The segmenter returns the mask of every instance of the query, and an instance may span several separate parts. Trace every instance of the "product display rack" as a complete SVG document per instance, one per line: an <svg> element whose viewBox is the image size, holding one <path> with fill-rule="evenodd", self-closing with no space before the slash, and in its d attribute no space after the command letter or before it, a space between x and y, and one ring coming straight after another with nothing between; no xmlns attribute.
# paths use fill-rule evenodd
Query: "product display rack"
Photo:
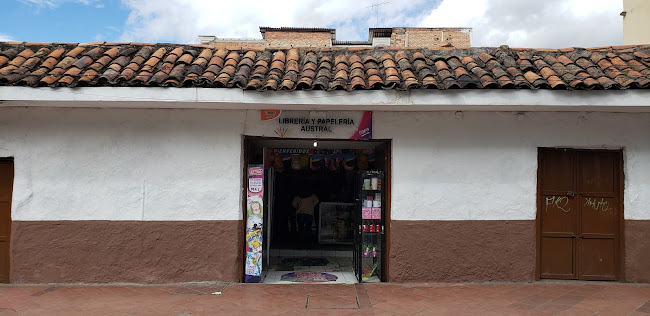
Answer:
<svg viewBox="0 0 650 316"><path fill-rule="evenodd" d="M355 256L354 256L359 282L380 282L383 278L383 248L385 241L385 220L384 173L379 171L362 171L359 175L357 183L359 195L358 200L357 232L355 240Z"/></svg>

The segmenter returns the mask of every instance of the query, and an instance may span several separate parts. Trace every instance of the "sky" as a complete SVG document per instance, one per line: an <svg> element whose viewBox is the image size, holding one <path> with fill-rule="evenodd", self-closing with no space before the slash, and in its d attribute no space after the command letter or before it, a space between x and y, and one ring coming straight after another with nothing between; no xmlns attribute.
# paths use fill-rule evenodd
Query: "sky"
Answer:
<svg viewBox="0 0 650 316"><path fill-rule="evenodd" d="M76 43L97 42L197 43L197 35L212 35L222 38L261 38L259 26L278 27L324 27L336 29L336 40L367 40L369 27L472 27L472 46L500 46L546 48L610 46L622 44L622 0L327 0L255 0L239 1L217 0L1 0L4 8L0 14L0 41L53 42L71 42Z"/></svg>

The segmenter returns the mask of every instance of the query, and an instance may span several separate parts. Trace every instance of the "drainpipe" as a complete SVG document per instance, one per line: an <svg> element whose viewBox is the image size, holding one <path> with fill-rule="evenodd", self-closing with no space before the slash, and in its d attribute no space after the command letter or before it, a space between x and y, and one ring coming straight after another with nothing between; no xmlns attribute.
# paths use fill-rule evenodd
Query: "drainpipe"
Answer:
<svg viewBox="0 0 650 316"><path fill-rule="evenodd" d="M409 35L407 32L405 35L405 47L408 47L408 41Z"/></svg>

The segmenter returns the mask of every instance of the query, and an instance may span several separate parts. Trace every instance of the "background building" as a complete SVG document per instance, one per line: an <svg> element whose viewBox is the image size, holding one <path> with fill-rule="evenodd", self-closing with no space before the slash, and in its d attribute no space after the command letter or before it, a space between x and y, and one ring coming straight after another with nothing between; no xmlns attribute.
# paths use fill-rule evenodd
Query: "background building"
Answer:
<svg viewBox="0 0 650 316"><path fill-rule="evenodd" d="M221 39L214 36L198 36L199 43L213 45L218 48L235 49L262 49L269 48L273 49L294 47L299 48L356 47L419 48L426 47L430 48L441 47L457 47L462 48L471 46L471 28L424 28L408 27L374 28L369 29L368 41L341 41L336 39L336 30L328 28L308 28L286 27L275 28L267 27L259 27L263 39Z"/></svg>
<svg viewBox="0 0 650 316"><path fill-rule="evenodd" d="M621 14L623 17L623 43L626 45L631 45L650 44L650 1L644 0L624 0L623 3L624 10Z"/></svg>

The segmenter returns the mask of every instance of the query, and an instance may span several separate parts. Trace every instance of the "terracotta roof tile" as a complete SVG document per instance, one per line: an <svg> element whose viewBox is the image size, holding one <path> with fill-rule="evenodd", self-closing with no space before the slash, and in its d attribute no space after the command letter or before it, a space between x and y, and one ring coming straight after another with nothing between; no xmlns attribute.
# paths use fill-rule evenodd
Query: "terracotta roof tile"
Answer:
<svg viewBox="0 0 650 316"><path fill-rule="evenodd" d="M17 55L26 59L32 56L34 53L31 49L27 48L26 48Z"/></svg>
<svg viewBox="0 0 650 316"><path fill-rule="evenodd" d="M0 42L0 85L53 86L141 86L214 87L265 90L319 90L390 89L442 89L469 88L484 89L507 88L546 89L618 89L650 87L650 46L603 47L592 49L571 48L567 49L514 49L503 46L498 48L440 49L379 49L241 50L214 49L210 46L133 43L87 43L83 44Z"/></svg>
<svg viewBox="0 0 650 316"><path fill-rule="evenodd" d="M92 49L83 53L83 56L87 56L91 58L92 60L96 59L101 56L103 51L102 47L96 47Z"/></svg>

